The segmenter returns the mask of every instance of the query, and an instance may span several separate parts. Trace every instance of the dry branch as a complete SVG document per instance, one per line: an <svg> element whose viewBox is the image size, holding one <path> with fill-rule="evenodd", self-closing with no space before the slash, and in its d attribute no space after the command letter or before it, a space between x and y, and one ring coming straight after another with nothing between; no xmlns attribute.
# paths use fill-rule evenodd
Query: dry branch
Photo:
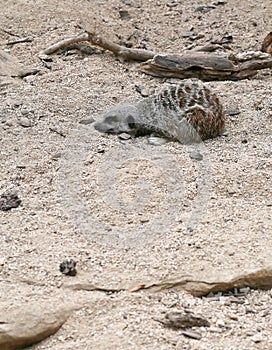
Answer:
<svg viewBox="0 0 272 350"><path fill-rule="evenodd" d="M31 42L34 40L30 37L22 37L24 38L20 38L16 40L7 42L6 45L11 45L9 46L22 43Z"/></svg>
<svg viewBox="0 0 272 350"><path fill-rule="evenodd" d="M55 44L40 52L39 57L42 58L45 56L53 54L70 46L84 41L88 41L88 35L89 34L85 33L71 38L68 38L58 42Z"/></svg>
<svg viewBox="0 0 272 350"><path fill-rule="evenodd" d="M74 44L81 42L86 41L93 45L98 46L106 50L113 52L115 56L116 56L121 60L128 60L145 61L154 57L155 53L151 51L140 49L134 49L128 48L112 42L108 40L103 38L95 33L87 32L83 34L72 38L65 39L49 47L41 52L40 55L41 58L46 55L50 55L66 48Z"/></svg>
<svg viewBox="0 0 272 350"><path fill-rule="evenodd" d="M222 56L197 52L181 55L159 55L149 50L128 48L112 42L100 36L93 32L87 32L72 38L65 39L49 47L40 53L40 58L45 59L50 55L60 50L65 49L70 46L84 41L112 52L120 61L128 60L145 61L140 66L140 71L153 76L160 77L171 77L183 79L195 77L204 81L219 80L239 80L249 78L255 76L261 69L272 68L272 57L261 60L257 59L235 65L229 60Z"/></svg>

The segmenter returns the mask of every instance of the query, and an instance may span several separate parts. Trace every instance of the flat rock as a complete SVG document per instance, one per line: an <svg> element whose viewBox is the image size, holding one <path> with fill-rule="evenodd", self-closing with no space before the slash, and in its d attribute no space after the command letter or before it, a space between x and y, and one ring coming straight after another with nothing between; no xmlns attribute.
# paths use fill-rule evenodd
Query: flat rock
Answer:
<svg viewBox="0 0 272 350"><path fill-rule="evenodd" d="M0 50L0 87L3 86L10 84L13 84L19 81L16 77L21 77L25 75L29 72L30 72L30 69L24 68L18 61L15 57L2 50Z"/></svg>
<svg viewBox="0 0 272 350"><path fill-rule="evenodd" d="M0 350L9 350L20 349L35 344L57 332L59 329L66 321L71 314L76 308L71 306L67 306L57 309L50 305L50 307L41 304L28 305L27 303L25 307L15 308L8 311L1 310L0 314Z"/></svg>
<svg viewBox="0 0 272 350"><path fill-rule="evenodd" d="M272 288L272 266L267 266L267 267L246 271L221 271L217 272L211 271L205 273L201 272L192 274L184 274L175 276L175 277L159 281L149 282L141 282L141 288L134 287L139 285L139 283L124 284L107 286L95 285L86 278L69 283L64 283L62 287L74 290L91 290L116 291L127 290L131 292L141 289L149 289L154 292L162 291L169 289L177 291L186 291L194 296L206 296L210 293L214 293L222 291L228 291L237 288L242 288L249 287L253 289L259 289L268 290Z"/></svg>

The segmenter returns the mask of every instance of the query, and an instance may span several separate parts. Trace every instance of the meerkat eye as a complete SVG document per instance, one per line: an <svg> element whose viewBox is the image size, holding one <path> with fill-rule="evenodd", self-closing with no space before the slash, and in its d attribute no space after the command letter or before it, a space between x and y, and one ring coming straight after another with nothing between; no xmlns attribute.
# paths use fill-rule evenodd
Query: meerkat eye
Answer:
<svg viewBox="0 0 272 350"><path fill-rule="evenodd" d="M127 123L128 125L131 129L135 128L136 125L134 117L132 115L128 115L127 119Z"/></svg>

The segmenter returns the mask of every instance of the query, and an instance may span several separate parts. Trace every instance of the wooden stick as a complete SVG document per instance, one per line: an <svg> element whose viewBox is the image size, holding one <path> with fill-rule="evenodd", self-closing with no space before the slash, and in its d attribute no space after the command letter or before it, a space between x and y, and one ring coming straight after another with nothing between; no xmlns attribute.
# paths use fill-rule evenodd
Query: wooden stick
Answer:
<svg viewBox="0 0 272 350"><path fill-rule="evenodd" d="M34 40L30 37L22 37L24 38L15 39L17 40L7 42L6 45L13 45L27 42L31 42Z"/></svg>
<svg viewBox="0 0 272 350"><path fill-rule="evenodd" d="M104 49L112 52L122 61L126 60L130 60L145 61L154 57L155 53L151 51L140 49L134 49L128 48L124 46L119 45L101 37L93 32L87 32L85 33L71 38L65 39L55 44L40 52L39 57L43 59L47 56L53 54L70 46L77 43L85 41L89 42L93 45L98 46Z"/></svg>
<svg viewBox="0 0 272 350"><path fill-rule="evenodd" d="M88 34L86 33L70 38L65 39L55 44L40 52L39 57L42 58L45 56L53 54L70 46L71 45L84 41L88 41Z"/></svg>
<svg viewBox="0 0 272 350"><path fill-rule="evenodd" d="M101 37L93 32L88 32L88 41L92 44L101 47L114 53L117 57L123 61L128 60L145 61L154 57L155 53L151 51L142 49L134 49L119 45Z"/></svg>

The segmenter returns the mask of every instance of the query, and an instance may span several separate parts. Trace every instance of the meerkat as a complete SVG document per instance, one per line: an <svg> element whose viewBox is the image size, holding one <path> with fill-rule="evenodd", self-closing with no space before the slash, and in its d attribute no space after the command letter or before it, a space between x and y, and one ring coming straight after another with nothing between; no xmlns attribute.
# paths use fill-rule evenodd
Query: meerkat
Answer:
<svg viewBox="0 0 272 350"><path fill-rule="evenodd" d="M134 103L119 105L105 113L100 121L95 124L95 129L101 132L117 134L124 133L128 133L134 136L140 136L154 134L158 136L185 144L198 142L221 135L224 129L225 123L225 114L217 96L212 92L198 79L188 79L176 84L169 85L163 88L157 93L153 94Z"/></svg>

